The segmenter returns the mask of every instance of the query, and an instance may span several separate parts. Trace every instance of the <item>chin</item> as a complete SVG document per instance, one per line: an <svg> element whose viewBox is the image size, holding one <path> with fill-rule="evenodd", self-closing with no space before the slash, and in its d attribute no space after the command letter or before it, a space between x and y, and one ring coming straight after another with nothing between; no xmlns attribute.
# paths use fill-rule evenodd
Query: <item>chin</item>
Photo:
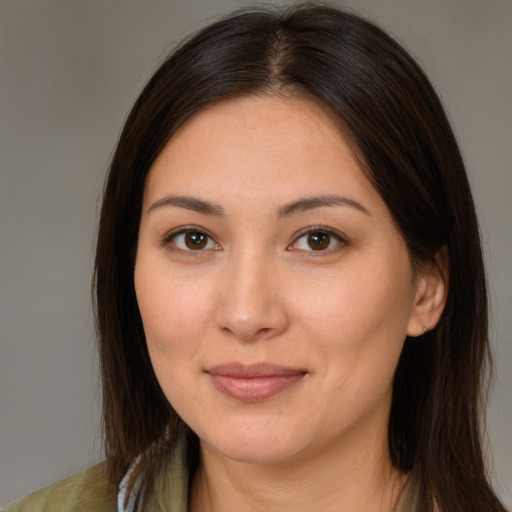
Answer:
<svg viewBox="0 0 512 512"><path fill-rule="evenodd" d="M213 450L222 456L241 463L276 465L288 462L296 458L307 449L308 442L292 430L284 432L274 428L271 432L262 427L259 431L256 425L252 425L250 429L240 429L224 430L221 436L204 436L201 441L204 448Z"/></svg>
<svg viewBox="0 0 512 512"><path fill-rule="evenodd" d="M214 447L222 456L240 463L250 464L271 465L277 465L282 464L294 459L294 450L289 451L280 446L268 446L266 442L263 446L259 444L254 444L251 446L246 445L242 446L224 446Z"/></svg>

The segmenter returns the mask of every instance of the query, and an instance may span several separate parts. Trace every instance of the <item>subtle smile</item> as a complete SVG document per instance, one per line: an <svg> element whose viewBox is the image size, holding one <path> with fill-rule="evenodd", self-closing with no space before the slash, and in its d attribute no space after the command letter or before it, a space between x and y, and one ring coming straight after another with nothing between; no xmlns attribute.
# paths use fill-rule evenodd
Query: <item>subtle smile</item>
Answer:
<svg viewBox="0 0 512 512"><path fill-rule="evenodd" d="M206 371L210 376L215 387L222 393L234 399L246 402L254 402L266 400L290 388L303 379L307 372L300 369L293 369L272 364L243 365L236 363L231 363L214 367Z"/></svg>

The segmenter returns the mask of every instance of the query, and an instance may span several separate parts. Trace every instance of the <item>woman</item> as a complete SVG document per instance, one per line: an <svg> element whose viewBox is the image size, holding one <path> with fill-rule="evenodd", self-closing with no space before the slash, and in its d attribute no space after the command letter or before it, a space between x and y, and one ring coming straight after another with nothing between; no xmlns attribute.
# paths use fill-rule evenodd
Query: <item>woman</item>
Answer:
<svg viewBox="0 0 512 512"><path fill-rule="evenodd" d="M489 357L485 279L475 212L461 157L442 107L426 77L404 50L377 27L355 16L325 7L298 7L282 14L264 11L244 12L210 25L177 49L154 75L132 109L114 155L104 195L96 259L95 289L103 384L106 463L31 496L8 510L184 510L461 511L505 510L488 484L481 446L481 384Z"/></svg>

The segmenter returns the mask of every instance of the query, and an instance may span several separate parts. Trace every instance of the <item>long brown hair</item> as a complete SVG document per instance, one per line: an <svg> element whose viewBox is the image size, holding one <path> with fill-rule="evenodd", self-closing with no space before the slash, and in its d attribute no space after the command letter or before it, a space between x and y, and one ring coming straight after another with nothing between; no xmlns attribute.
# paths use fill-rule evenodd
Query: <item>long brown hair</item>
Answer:
<svg viewBox="0 0 512 512"><path fill-rule="evenodd" d="M486 284L477 221L463 162L442 106L426 76L404 49L374 24L352 14L324 6L306 5L282 11L242 11L208 26L177 48L154 74L128 116L113 158L104 193L98 238L95 269L96 312L103 387L103 416L108 475L112 484L117 485L135 457L141 456L136 473L148 495L161 462L185 434L189 440L188 464L192 475L197 463L197 438L183 423L161 392L150 362L134 290L133 275L144 183L151 165L178 127L196 112L213 102L237 95L260 94L306 96L325 106L351 136L370 180L384 200L408 246L413 264L431 260L442 245L448 248L450 281L446 308L438 326L420 339L407 339L396 371L389 427L389 448L394 467L409 473L419 482L421 511L433 511L435 503L441 512L505 511L489 485L482 451L483 383L490 367Z"/></svg>

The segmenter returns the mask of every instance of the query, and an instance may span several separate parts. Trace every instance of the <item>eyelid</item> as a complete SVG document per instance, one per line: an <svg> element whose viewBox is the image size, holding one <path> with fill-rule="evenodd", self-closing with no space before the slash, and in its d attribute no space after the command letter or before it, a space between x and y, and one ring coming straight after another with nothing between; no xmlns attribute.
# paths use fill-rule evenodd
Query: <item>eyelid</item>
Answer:
<svg viewBox="0 0 512 512"><path fill-rule="evenodd" d="M213 235L207 230L198 226L194 225L188 225L176 228L169 232L162 238L161 242L161 246L170 248L171 250L178 251L185 253L190 253L195 254L203 252L210 250L218 250L222 248L215 239ZM191 232L197 232L206 235L215 245L215 249L189 250L184 249L171 245L174 238L178 237L177 236L185 234Z"/></svg>
<svg viewBox="0 0 512 512"><path fill-rule="evenodd" d="M318 233L316 232L324 233L336 239L338 243L334 248L316 251L312 249L311 250L297 249L303 252L312 253L316 256L319 256L323 254L329 253L337 249L339 245L346 247L350 245L349 237L343 233L330 227L319 225L304 227L294 234L292 242L288 245L287 250L293 250L293 245L303 237L312 233Z"/></svg>
<svg viewBox="0 0 512 512"><path fill-rule="evenodd" d="M350 242L349 238L343 233L330 227L319 225L313 225L298 230L293 236L293 240L287 247L287 251L294 250L293 246L303 237L310 234L319 232L324 233L334 238L338 243L336 247L319 251L312 250L296 249L303 252L312 253L319 255L332 252L340 245L344 247L348 246ZM198 232L207 236L211 241L215 243L215 248L212 250L219 250L223 248L216 241L214 236L207 230L195 225L188 225L176 228L169 232L162 238L161 243L162 247L168 247L172 250L188 253L200 253L210 249L204 249L195 251L191 250L182 249L176 246L172 247L171 243L175 237L190 232Z"/></svg>

